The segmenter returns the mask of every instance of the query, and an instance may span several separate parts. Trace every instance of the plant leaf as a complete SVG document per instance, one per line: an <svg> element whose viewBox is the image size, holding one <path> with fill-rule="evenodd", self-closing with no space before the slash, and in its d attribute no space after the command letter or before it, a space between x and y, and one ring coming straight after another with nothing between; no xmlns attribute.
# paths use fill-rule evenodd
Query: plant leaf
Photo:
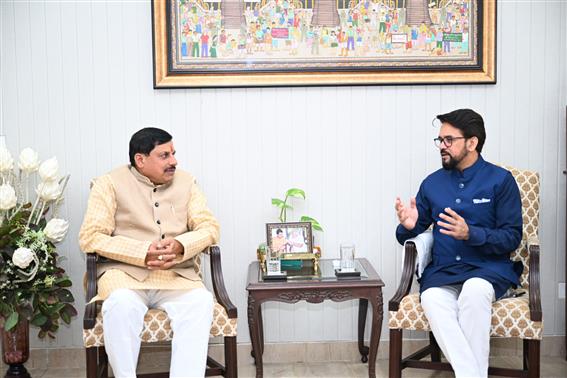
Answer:
<svg viewBox="0 0 567 378"><path fill-rule="evenodd" d="M317 230L318 231L323 231L322 227L321 226L317 220L311 217L307 216L302 216L300 219L301 222L311 222L312 224L313 229Z"/></svg>
<svg viewBox="0 0 567 378"><path fill-rule="evenodd" d="M65 275L65 277L57 278L59 279L55 280L55 284L60 287L68 287L72 286L72 283L68 276L67 278Z"/></svg>
<svg viewBox="0 0 567 378"><path fill-rule="evenodd" d="M74 298L72 294L69 290L65 289L61 289L57 291L57 296L61 302L70 303L70 302L74 302Z"/></svg>
<svg viewBox="0 0 567 378"><path fill-rule="evenodd" d="M0 313L3 317L7 317L10 312L10 308L5 302L1 301L0 302Z"/></svg>
<svg viewBox="0 0 567 378"><path fill-rule="evenodd" d="M49 295L48 293L44 292L40 292L38 296L39 298L39 302L43 303L47 302Z"/></svg>
<svg viewBox="0 0 567 378"><path fill-rule="evenodd" d="M48 305L52 305L58 302L58 298L52 295L50 295L47 299L47 303Z"/></svg>
<svg viewBox="0 0 567 378"><path fill-rule="evenodd" d="M70 324L71 320L71 318L69 314L63 311L60 314L61 318L66 324Z"/></svg>
<svg viewBox="0 0 567 378"><path fill-rule="evenodd" d="M282 199L272 198L272 204L279 208L283 208L292 209L292 208L288 203L287 205L284 201L280 200Z"/></svg>
<svg viewBox="0 0 567 378"><path fill-rule="evenodd" d="M48 317L42 314L37 314L31 321L32 324L38 327L40 327L45 324L48 320Z"/></svg>
<svg viewBox="0 0 567 378"><path fill-rule="evenodd" d="M59 311L65 306L65 303L56 303L58 304L50 305L40 304L40 312L47 316L50 317L58 316Z"/></svg>
<svg viewBox="0 0 567 378"><path fill-rule="evenodd" d="M66 303L58 303L52 307L52 311L51 315L53 319L57 319L59 315L59 312L65 307Z"/></svg>
<svg viewBox="0 0 567 378"><path fill-rule="evenodd" d="M62 309L60 313L65 313L69 315L70 317L77 316L78 314L77 310L71 305L70 304L66 304L64 308Z"/></svg>
<svg viewBox="0 0 567 378"><path fill-rule="evenodd" d="M324 231L321 226L317 223L313 223L312 225L313 229L319 231L323 232Z"/></svg>
<svg viewBox="0 0 567 378"><path fill-rule="evenodd" d="M301 198L305 199L306 198L305 193L302 189L296 188L291 188L286 192L286 196L291 197Z"/></svg>
<svg viewBox="0 0 567 378"><path fill-rule="evenodd" d="M9 331L13 329L17 324L19 319L19 314L15 311L13 311L6 320L4 327L5 331Z"/></svg>

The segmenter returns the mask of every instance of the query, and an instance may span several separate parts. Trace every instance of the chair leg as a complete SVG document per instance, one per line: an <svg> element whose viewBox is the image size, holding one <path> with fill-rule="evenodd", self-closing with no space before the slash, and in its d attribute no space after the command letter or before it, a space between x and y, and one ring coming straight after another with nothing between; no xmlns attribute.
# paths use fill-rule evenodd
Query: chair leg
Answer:
<svg viewBox="0 0 567 378"><path fill-rule="evenodd" d="M89 378L97 378L98 360L98 356L97 349L99 348L93 347L89 348L86 348L86 377Z"/></svg>
<svg viewBox="0 0 567 378"><path fill-rule="evenodd" d="M433 334L433 332L429 332L430 345L431 349L431 361L434 362L440 362L441 360L441 353L440 348Z"/></svg>
<svg viewBox="0 0 567 378"><path fill-rule="evenodd" d="M402 345L402 329L390 329L390 339L389 362L389 378L400 378L401 376Z"/></svg>
<svg viewBox="0 0 567 378"><path fill-rule="evenodd" d="M523 345L522 362L523 360L523 370L526 371L528 370L528 357L529 359L528 352L528 340L526 339L522 339Z"/></svg>
<svg viewBox="0 0 567 378"><path fill-rule="evenodd" d="M523 340L524 367L525 370L527 367L527 377L532 378L540 377L540 340Z"/></svg>
<svg viewBox="0 0 567 378"><path fill-rule="evenodd" d="M237 347L236 336L231 336L229 337L224 337L224 342L225 364L225 371L226 369L225 377L232 378L237 378L238 374L237 357Z"/></svg>
<svg viewBox="0 0 567 378"><path fill-rule="evenodd" d="M106 353L105 348L104 346L97 347L98 351L98 364L101 369L101 373L100 378L108 378L108 357Z"/></svg>

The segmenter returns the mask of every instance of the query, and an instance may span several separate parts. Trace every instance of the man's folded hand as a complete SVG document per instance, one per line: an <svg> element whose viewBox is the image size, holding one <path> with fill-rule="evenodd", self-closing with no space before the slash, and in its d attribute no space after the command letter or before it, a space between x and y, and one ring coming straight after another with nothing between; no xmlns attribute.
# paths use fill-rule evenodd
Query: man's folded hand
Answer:
<svg viewBox="0 0 567 378"><path fill-rule="evenodd" d="M183 253L183 248L179 242L174 239L163 239L165 240L152 242L146 254L146 266L151 270L158 270L156 269L166 270L177 264L176 258ZM176 243L179 244L177 247Z"/></svg>

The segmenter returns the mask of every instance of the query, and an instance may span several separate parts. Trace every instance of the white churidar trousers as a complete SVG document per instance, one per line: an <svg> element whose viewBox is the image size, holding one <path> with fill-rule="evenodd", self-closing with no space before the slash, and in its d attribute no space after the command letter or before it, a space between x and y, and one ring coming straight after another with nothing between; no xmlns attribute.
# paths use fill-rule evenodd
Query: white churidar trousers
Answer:
<svg viewBox="0 0 567 378"><path fill-rule="evenodd" d="M492 284L482 278L470 278L464 284L430 288L424 291L421 296L421 303L433 333L443 353L450 363L457 377L487 377L490 343L491 311L494 294L494 290Z"/></svg>
<svg viewBox="0 0 567 378"><path fill-rule="evenodd" d="M104 330L105 347L115 378L136 378L136 369L141 343L140 334L143 328L144 316L149 308L158 308L167 312L173 333L172 346L172 354L170 368L170 377L203 377L205 373L210 329L213 315L213 298L211 293L205 289L199 288L188 291L174 290L140 290L120 289L113 291L103 303L102 310Z"/></svg>

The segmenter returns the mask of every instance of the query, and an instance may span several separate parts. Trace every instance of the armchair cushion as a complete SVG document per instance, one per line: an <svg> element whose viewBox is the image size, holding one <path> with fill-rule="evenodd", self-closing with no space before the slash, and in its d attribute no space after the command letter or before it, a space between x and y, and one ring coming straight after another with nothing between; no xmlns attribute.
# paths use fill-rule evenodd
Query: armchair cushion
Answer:
<svg viewBox="0 0 567 378"><path fill-rule="evenodd" d="M520 246L511 255L511 261L522 261L524 269L520 279L520 283L523 288L528 288L529 284L529 260L528 243L533 244L532 239L537 239L539 220L539 177L536 171L520 170L516 168L507 166L502 166L512 173L518 185L520 191L522 203L523 231L523 236Z"/></svg>
<svg viewBox="0 0 567 378"><path fill-rule="evenodd" d="M491 333L491 337L518 337L524 339L531 339L542 340L542 322L538 321L532 321L530 317L529 300L527 296L522 297L508 298L499 300L493 303L492 310ZM403 298L400 303L398 311L390 311L389 324L389 329L399 329L423 331L430 331L430 327L421 305L418 293L411 293Z"/></svg>
<svg viewBox="0 0 567 378"><path fill-rule="evenodd" d="M167 341L172 341L172 331L170 327L170 321L165 311L157 309L150 309L146 314L144 320L144 328L141 333L142 341L147 343ZM228 317L226 310L220 304L215 301L213 319L210 332L210 337L223 336L237 336L237 319ZM93 328L83 330L83 341L86 348L104 346L103 324L102 315L99 311L96 318L96 322Z"/></svg>

